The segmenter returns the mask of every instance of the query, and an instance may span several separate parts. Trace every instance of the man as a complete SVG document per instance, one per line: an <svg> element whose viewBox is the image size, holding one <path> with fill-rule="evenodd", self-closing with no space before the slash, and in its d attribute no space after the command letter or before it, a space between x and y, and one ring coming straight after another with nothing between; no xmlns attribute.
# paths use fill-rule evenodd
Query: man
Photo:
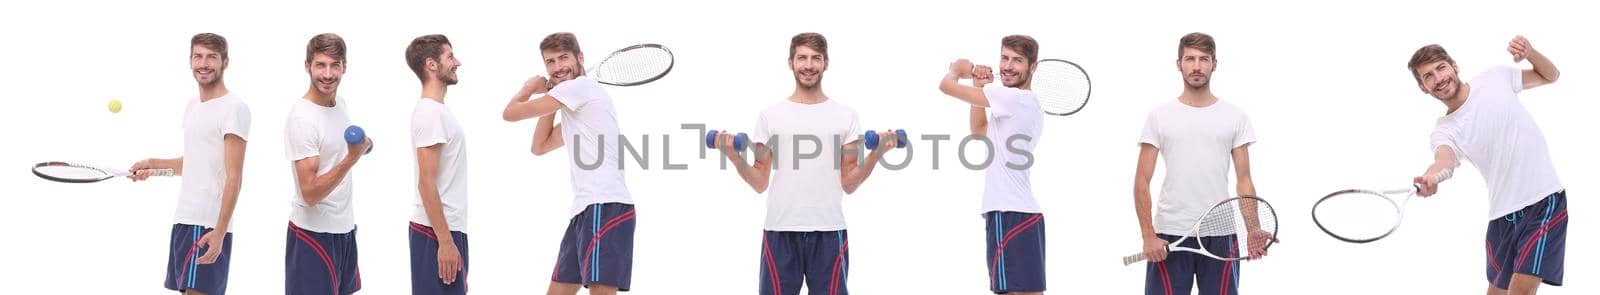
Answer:
<svg viewBox="0 0 1600 295"><path fill-rule="evenodd" d="M761 112L754 130L753 164L746 162L742 151L734 150L734 136L724 131L716 143L744 181L758 193L767 192L770 184L761 262L759 294L798 294L803 282L811 294L847 294L848 241L842 205L843 194L855 192L868 177L885 152L894 148L898 140L891 130L879 131L883 136L877 148L868 153L863 162L858 164L861 132L857 112L829 97L822 90L822 78L829 62L827 40L818 33L801 33L791 38L788 62L795 80L795 87L788 99L768 107Z"/></svg>
<svg viewBox="0 0 1600 295"><path fill-rule="evenodd" d="M1023 153L995 153L999 160L986 167L983 213L986 224L986 253L990 277L990 290L998 294L1042 294L1046 287L1045 262L1045 232L1042 212L1032 192L1029 170L1012 168L1000 163L1025 162ZM991 68L983 66L974 67L970 61L962 59L951 64L950 70L939 85L941 91L972 106L968 116L973 136L985 136L993 142L1004 143L1013 148L1031 154L1042 133L1042 111L1036 96L1031 90L1031 78L1038 59L1038 44L1033 38L1023 35L1013 35L1002 38L1000 61L1002 85L988 86L994 79ZM959 85L960 78L973 78L973 86Z"/></svg>
<svg viewBox="0 0 1600 295"><path fill-rule="evenodd" d="M1419 195L1426 197L1438 192L1438 183L1465 159L1472 163L1482 174L1488 187L1490 218L1486 233L1488 294L1535 294L1541 282L1557 286L1562 285L1567 218L1565 190L1556 174L1546 141L1534 118L1521 103L1518 95L1521 91L1553 83L1561 74L1546 56L1534 49L1526 38L1517 35L1510 41L1507 49L1515 62L1530 61L1531 69L1500 66L1487 69L1467 83L1458 81L1459 67L1440 45L1428 45L1416 51L1408 65L1420 89L1446 105L1446 114L1437 120L1430 142L1434 152L1434 162L1414 181L1419 187Z"/></svg>
<svg viewBox="0 0 1600 295"><path fill-rule="evenodd" d="M1140 141L1140 153L1134 183L1134 201L1143 240L1144 253L1148 259L1145 294L1188 294L1197 280L1200 294L1237 294L1239 262L1227 262L1188 252L1167 253L1167 244L1190 235L1194 223L1212 206L1229 198L1227 186L1230 159L1235 173L1237 195L1254 196L1256 192L1250 172L1248 147L1256 141L1248 116L1237 106L1220 100L1210 90L1210 78L1217 65L1215 42L1211 35L1191 32L1180 39L1176 66L1182 75L1185 87L1178 98L1155 108L1148 115ZM1154 222L1151 217L1152 211L1149 188L1158 155L1165 158L1166 174ZM1210 249L1225 249L1239 239L1236 235L1191 237L1182 246L1198 248L1196 243L1204 243ZM1263 256L1271 234L1252 227L1248 237L1249 245L1246 257L1259 258Z"/></svg>
<svg viewBox="0 0 1600 295"><path fill-rule="evenodd" d="M250 122L249 108L239 96L233 95L226 87L222 76L229 63L227 41L223 36L202 32L191 37L190 68L199 87L199 96L188 100L182 126L184 133L184 149L181 157L166 159L151 158L135 163L129 170L136 182L150 177L149 169L174 169L175 174L183 177L174 224L172 228L165 287L186 294L224 295L227 284L231 247L230 225L242 182L242 168Z"/></svg>
<svg viewBox="0 0 1600 295"><path fill-rule="evenodd" d="M603 144L619 142L621 136L613 101L599 83L584 74L584 57L575 35L563 32L548 35L540 43L542 59L550 79L538 76L529 79L507 105L502 117L509 122L538 117L531 148L533 154L542 155L565 145L566 140L573 140L573 162L570 167L574 199L571 219L561 243L548 294L576 294L580 288L587 287L590 294L613 294L630 289L635 218L634 206L621 169L602 165L586 168L579 161L594 161L620 164L619 150ZM555 124L555 116L559 110L563 123ZM545 94L533 100L533 94Z"/></svg>
<svg viewBox="0 0 1600 295"><path fill-rule="evenodd" d="M413 294L465 294L467 290L468 254L467 226L468 206L466 137L459 123L443 101L449 86L458 83L456 71L462 65L455 57L449 40L445 36L436 34L416 37L406 49L406 62L422 83L422 93L413 110L411 133L416 157L418 201L410 225L411 278Z"/></svg>
<svg viewBox="0 0 1600 295"><path fill-rule="evenodd" d="M285 128L285 151L294 173L296 184L295 196L291 200L285 257L285 294L350 294L360 290L360 277L352 199L352 179L350 172L371 142L366 140L356 144L347 144L342 134L350 123L346 100L336 94L347 65L345 41L336 34L327 33L314 36L307 44L304 65L311 79L310 86L301 99L296 100L289 113Z"/></svg>

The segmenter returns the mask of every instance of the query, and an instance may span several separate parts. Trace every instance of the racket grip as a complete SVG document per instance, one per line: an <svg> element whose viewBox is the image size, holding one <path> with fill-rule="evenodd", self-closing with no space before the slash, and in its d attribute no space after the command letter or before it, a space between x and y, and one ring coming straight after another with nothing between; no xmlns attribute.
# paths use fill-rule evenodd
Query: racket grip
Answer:
<svg viewBox="0 0 1600 295"><path fill-rule="evenodd" d="M1145 261L1148 258L1142 253L1136 253L1138 254L1129 255L1124 257L1123 260L1124 265L1130 265L1137 262Z"/></svg>
<svg viewBox="0 0 1600 295"><path fill-rule="evenodd" d="M141 170L147 172L149 176L155 176L166 177L175 175L175 169L167 169L149 169Z"/></svg>
<svg viewBox="0 0 1600 295"><path fill-rule="evenodd" d="M1433 175L1436 183L1444 181L1450 179L1453 175L1453 169L1447 168L1441 170Z"/></svg>

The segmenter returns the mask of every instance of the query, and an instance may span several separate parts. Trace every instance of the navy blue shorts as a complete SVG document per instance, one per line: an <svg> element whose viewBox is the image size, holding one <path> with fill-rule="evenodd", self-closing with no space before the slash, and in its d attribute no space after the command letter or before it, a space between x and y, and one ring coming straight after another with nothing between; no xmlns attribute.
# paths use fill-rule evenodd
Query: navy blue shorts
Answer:
<svg viewBox="0 0 1600 295"><path fill-rule="evenodd" d="M357 261L358 255L355 229L343 234L324 233L305 230L290 222L287 231L285 259L285 280L286 294L327 294L340 295L353 293L361 289L360 273Z"/></svg>
<svg viewBox="0 0 1600 295"><path fill-rule="evenodd" d="M633 205L618 203L590 204L586 210L572 218L561 242L557 260L550 280L555 282L573 284L614 286L620 291L630 291L633 255L635 223L635 211Z"/></svg>
<svg viewBox="0 0 1600 295"><path fill-rule="evenodd" d="M213 264L198 264L197 259L204 254L211 246L200 247L199 239L212 229L196 225L174 224L172 229L168 263L164 285L168 289L177 291L194 290L213 295L224 295L226 290L231 253L232 233L225 234L220 256Z"/></svg>
<svg viewBox="0 0 1600 295"><path fill-rule="evenodd" d="M470 264L467 235L459 231L451 231L450 233L461 257L462 269L457 275L456 281L452 284L446 284L439 277L438 254L439 250L438 241L432 227L422 225L412 222L410 226L409 236L412 291L412 295L431 295L466 294L468 288L467 281Z"/></svg>
<svg viewBox="0 0 1600 295"><path fill-rule="evenodd" d="M803 280L811 295L838 295L849 294L846 286L849 260L848 249L848 236L845 230L832 231L804 232L774 231L764 231L760 279L759 294L784 295L794 295L799 294Z"/></svg>
<svg viewBox="0 0 1600 295"><path fill-rule="evenodd" d="M1045 262L1045 228L1042 214L1032 213L992 211L984 214L986 225L986 251L990 282L990 290L998 294L1013 292L1044 292L1046 287Z"/></svg>
<svg viewBox="0 0 1600 295"><path fill-rule="evenodd" d="M1565 190L1548 196L1539 202L1507 215L1490 221L1486 232L1487 278L1496 288L1507 289L1513 273L1527 274L1541 278L1545 284L1561 286L1564 269L1564 252L1567 228L1567 215Z"/></svg>
<svg viewBox="0 0 1600 295"><path fill-rule="evenodd" d="M1169 253L1166 259L1159 263L1153 262L1147 264L1145 295L1155 295L1190 294L1191 289L1198 280L1199 295L1213 295L1238 294L1239 272L1240 263L1236 261L1223 261L1190 252L1177 251ZM1210 249L1236 249L1231 245L1237 241L1232 235L1215 237L1191 238L1179 245L1185 247L1198 248L1198 243L1204 243ZM1171 243L1181 237L1159 234L1157 236ZM1228 253L1212 253L1222 257L1229 257Z"/></svg>

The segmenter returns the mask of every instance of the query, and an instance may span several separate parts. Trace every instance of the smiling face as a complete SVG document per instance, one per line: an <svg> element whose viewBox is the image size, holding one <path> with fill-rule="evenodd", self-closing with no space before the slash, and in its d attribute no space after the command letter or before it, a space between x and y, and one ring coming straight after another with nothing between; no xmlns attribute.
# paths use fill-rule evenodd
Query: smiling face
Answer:
<svg viewBox="0 0 1600 295"><path fill-rule="evenodd" d="M216 85L223 79L223 72L226 68L227 64L227 60L220 51L207 47L204 45L197 44L191 46L191 53L189 57L191 71L196 82L203 87L211 87Z"/></svg>
<svg viewBox="0 0 1600 295"><path fill-rule="evenodd" d="M1002 46L1002 54L999 63L1000 73L1002 85L1014 88L1021 88L1031 80L1032 71L1034 64L1030 63L1029 57L1025 56L1014 49Z"/></svg>
<svg viewBox="0 0 1600 295"><path fill-rule="evenodd" d="M331 97L335 96L345 70L345 62L329 55L321 53L316 53L306 65L307 72L310 76L312 83L312 87L320 96L327 97Z"/></svg>
<svg viewBox="0 0 1600 295"><path fill-rule="evenodd" d="M827 60L826 55L808 46L799 46L793 49L794 53L789 59L789 64L797 87L807 89L812 89L819 88L823 77L823 73L827 68Z"/></svg>
<svg viewBox="0 0 1600 295"><path fill-rule="evenodd" d="M583 55L567 50L554 49L550 50L542 50L543 63L546 69L550 84L555 85L574 79L585 74L582 67L583 59Z"/></svg>
<svg viewBox="0 0 1600 295"><path fill-rule="evenodd" d="M1446 61L1438 61L1426 64L1414 70L1414 74L1418 77L1418 85L1421 90L1439 100L1449 100L1455 98L1458 94L1461 88L1461 84L1458 78L1459 70L1453 63Z"/></svg>
<svg viewBox="0 0 1600 295"><path fill-rule="evenodd" d="M1454 61L1442 47L1436 44L1423 46L1414 53L1408 66L1414 76L1420 90L1439 100L1444 101L1453 99L1460 94L1462 84L1458 78L1459 70Z"/></svg>
<svg viewBox="0 0 1600 295"><path fill-rule="evenodd" d="M461 66L461 62L457 60L453 52L453 46L449 45L443 45L441 49L441 54L434 59L428 61L434 63L435 68L434 73L436 79L444 83L444 85L454 85L458 83L457 70Z"/></svg>

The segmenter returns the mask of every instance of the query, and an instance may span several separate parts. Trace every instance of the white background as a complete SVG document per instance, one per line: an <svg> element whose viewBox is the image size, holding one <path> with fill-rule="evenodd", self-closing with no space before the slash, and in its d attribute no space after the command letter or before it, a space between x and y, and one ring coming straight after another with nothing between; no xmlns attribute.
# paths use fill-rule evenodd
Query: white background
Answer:
<svg viewBox="0 0 1600 295"><path fill-rule="evenodd" d="M37 180L22 168L38 161L69 159L122 168L141 158L179 156L182 105L198 91L187 67L188 38L197 32L217 32L230 40L232 61L225 82L249 104L253 115L244 186L237 209L230 290L232 294L277 294L282 288L285 221L293 182L281 142L286 111L309 85L302 63L305 42L316 33L337 32L349 42L349 68L340 91L378 146L354 171L364 294L404 294L409 288L406 230L415 192L407 129L420 86L403 61L403 49L413 37L434 32L449 35L464 66L446 100L471 138L471 287L479 294L536 293L544 290L571 204L567 149L539 158L527 153L533 122L505 123L499 117L503 105L529 75L543 74L536 43L552 31L575 31L592 64L612 49L644 41L668 44L679 62L669 77L646 86L612 89L625 134L651 136L649 171L629 162L628 182L640 209L633 287L638 294L746 294L756 290L764 198L711 160L698 158L698 135L678 128L681 123L706 123L718 129L748 130L760 109L789 95L793 82L784 60L790 35L818 31L830 40L832 61L824 82L826 94L858 110L867 129L907 128L914 134L966 134L967 106L935 90L948 62L961 56L992 65L1004 34L1030 34L1042 43L1042 57L1076 60L1094 77L1094 95L1085 111L1070 117L1048 117L1033 173L1036 193L1048 215L1050 291L1137 294L1143 289L1144 267L1123 267L1117 259L1140 248L1131 197L1137 137L1147 110L1175 98L1183 86L1174 64L1179 36L1197 30L1217 37L1219 66L1213 81L1216 94L1248 111L1261 141L1251 149L1258 191L1278 208L1282 241L1266 260L1244 263L1241 291L1258 294L1425 293L1482 293L1486 193L1475 169L1462 168L1437 198L1413 201L1404 227L1393 237L1366 245L1341 244L1317 231L1308 218L1312 200L1343 187L1402 187L1430 161L1427 136L1444 107L1421 92L1403 66L1416 47L1440 42L1458 59L1464 81L1485 67L1511 63L1505 42L1523 33L1563 71L1561 82L1523 93L1524 103L1539 120L1577 212L1568 240L1566 287L1543 289L1550 294L1594 294L1593 226L1586 214L1595 174L1591 115L1596 96L1582 90L1597 83L1593 15L1573 1L1505 1L1472 5L1455 1L1362 1L1233 3L1096 1L919 3L910 7L866 1L773 3L769 4L587 1L448 4L441 2L363 4L281 2L150 4L138 1L22 1L4 5L1 79L9 105L2 108L6 197L0 217L9 232L0 243L7 255L0 279L10 293L165 294L161 282L179 179L71 185ZM947 140L935 172L928 149L919 150L910 169L878 172L845 203L852 245L849 287L857 294L984 294L987 288L980 203L982 172L963 170ZM689 165L689 171L662 171L662 135L672 135L672 163ZM115 98L126 104L120 115L106 112L106 102Z"/></svg>

